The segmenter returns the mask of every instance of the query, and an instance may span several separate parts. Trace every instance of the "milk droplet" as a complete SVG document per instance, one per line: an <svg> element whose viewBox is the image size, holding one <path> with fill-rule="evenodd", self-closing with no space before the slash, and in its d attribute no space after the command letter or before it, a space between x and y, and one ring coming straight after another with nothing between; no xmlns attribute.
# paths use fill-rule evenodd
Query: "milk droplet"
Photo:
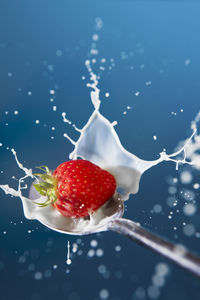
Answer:
<svg viewBox="0 0 200 300"><path fill-rule="evenodd" d="M96 252L96 256L98 257L102 257L104 253L103 249L97 249Z"/></svg>
<svg viewBox="0 0 200 300"><path fill-rule="evenodd" d="M53 264L53 268L55 271L58 267L59 266L55 264L54 266Z"/></svg>
<svg viewBox="0 0 200 300"><path fill-rule="evenodd" d="M155 204L153 208L153 211L156 213L160 213L162 210L162 206L159 204Z"/></svg>
<svg viewBox="0 0 200 300"><path fill-rule="evenodd" d="M91 240L90 244L92 248L93 246L93 248L97 247L98 243L97 240Z"/></svg>
<svg viewBox="0 0 200 300"><path fill-rule="evenodd" d="M152 279L152 283L156 286L159 287L159 288L164 286L165 282L165 278L156 274L157 275L154 275Z"/></svg>
<svg viewBox="0 0 200 300"><path fill-rule="evenodd" d="M200 185L197 183L196 182L193 186L194 189L199 189Z"/></svg>
<svg viewBox="0 0 200 300"><path fill-rule="evenodd" d="M144 83L148 86L151 85L151 81L148 81Z"/></svg>
<svg viewBox="0 0 200 300"><path fill-rule="evenodd" d="M169 194L174 195L172 194L176 194L177 190L178 189L174 186L170 186L168 189Z"/></svg>
<svg viewBox="0 0 200 300"><path fill-rule="evenodd" d="M62 57L62 50L58 49L56 52L56 56L60 57L61 55Z"/></svg>
<svg viewBox="0 0 200 300"><path fill-rule="evenodd" d="M95 29L97 30L101 30L101 29L103 26L103 22L101 18L99 17L98 16L95 20L96 24Z"/></svg>
<svg viewBox="0 0 200 300"><path fill-rule="evenodd" d="M67 259L66 262L69 266L72 262L71 259Z"/></svg>
<svg viewBox="0 0 200 300"><path fill-rule="evenodd" d="M50 64L49 63L48 67L47 67L50 72L53 72L54 70L54 66Z"/></svg>
<svg viewBox="0 0 200 300"><path fill-rule="evenodd" d="M195 232L195 228L193 224L187 224L183 229L184 234L187 236L193 236Z"/></svg>
<svg viewBox="0 0 200 300"><path fill-rule="evenodd" d="M155 268L156 272L157 273L161 276L166 276L169 272L169 268L167 264L165 263L158 263Z"/></svg>
<svg viewBox="0 0 200 300"><path fill-rule="evenodd" d="M121 247L122 246L119 245L115 246L115 250L116 252L120 252L121 251Z"/></svg>
<svg viewBox="0 0 200 300"><path fill-rule="evenodd" d="M158 288L158 287L152 285L152 287L151 285L148 289L148 294L151 299L156 299L160 296L160 292Z"/></svg>
<svg viewBox="0 0 200 300"><path fill-rule="evenodd" d="M75 253L76 253L78 249L78 245L75 243L73 243L72 248L72 252Z"/></svg>
<svg viewBox="0 0 200 300"><path fill-rule="evenodd" d="M37 280L41 280L42 278L43 277L41 272L36 272L34 276L35 279Z"/></svg>
<svg viewBox="0 0 200 300"><path fill-rule="evenodd" d="M96 49L91 49L90 51L91 55L98 55L98 50Z"/></svg>
<svg viewBox="0 0 200 300"><path fill-rule="evenodd" d="M194 204L190 203L188 204L187 204L183 207L183 211L185 215L190 216L194 215L196 211L196 206Z"/></svg>
<svg viewBox="0 0 200 300"><path fill-rule="evenodd" d="M92 257L95 255L95 250L94 249L90 249L87 254L87 256L91 258Z"/></svg>
<svg viewBox="0 0 200 300"><path fill-rule="evenodd" d="M99 293L100 300L101 299L103 300L108 299L109 295L109 291L106 289L102 289Z"/></svg>
<svg viewBox="0 0 200 300"><path fill-rule="evenodd" d="M191 183L193 178L192 174L188 171L185 171L181 172L180 176L180 180L182 184L189 184Z"/></svg>
<svg viewBox="0 0 200 300"><path fill-rule="evenodd" d="M186 67L187 66L191 63L191 60L190 59L186 59L184 63Z"/></svg>
<svg viewBox="0 0 200 300"><path fill-rule="evenodd" d="M98 41L99 37L98 34L94 34L92 37L92 38L94 41Z"/></svg>

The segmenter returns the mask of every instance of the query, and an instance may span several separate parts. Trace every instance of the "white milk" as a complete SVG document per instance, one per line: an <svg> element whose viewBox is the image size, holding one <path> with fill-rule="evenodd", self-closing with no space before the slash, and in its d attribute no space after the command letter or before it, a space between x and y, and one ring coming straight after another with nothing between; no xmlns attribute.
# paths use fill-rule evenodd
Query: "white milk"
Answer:
<svg viewBox="0 0 200 300"><path fill-rule="evenodd" d="M84 218L76 219L64 217L55 209L51 205L47 207L40 207L34 202L45 202L45 197L41 196L35 191L32 185L31 192L32 198L37 199L36 201L32 199L27 198L22 195L22 190L29 187L22 185L27 177L31 177L34 181L37 180L33 175L32 170L26 168L18 161L16 153L12 148L12 152L19 167L26 175L19 180L18 190L13 189L7 185L0 185L0 188L7 194L20 198L22 202L25 217L29 219L35 219L52 229L63 233L80 234L85 234L99 231L106 230L108 223L114 218L122 216L123 212L123 201L128 200L130 195L138 192L140 180L143 173L154 166L164 161L172 161L176 163L176 169L180 163L192 165L200 169L200 156L195 154L196 149L200 149L200 136L196 135L196 127L200 117L200 113L192 124L193 134L184 144L180 150L170 155L165 152L160 153L159 159L152 161L146 161L141 159L129 152L122 146L119 138L114 128L115 122L112 123L100 113L100 108L101 102L99 98L100 91L98 87L98 82L97 77L93 72L91 67L90 60L86 60L86 66L90 75L91 82L86 85L91 89L90 96L94 107L94 111L85 126L81 129L77 129L74 124L74 128L81 134L77 142L73 141L67 134L63 134L74 146L74 151L69 155L70 159L75 159L80 158L88 160L111 172L115 177L117 182L118 192L111 200L112 204L107 203L94 213L88 218ZM66 117L66 113L62 114L64 122L71 122ZM181 153L185 154L183 159L175 159ZM187 162L187 157L192 158L192 162Z"/></svg>

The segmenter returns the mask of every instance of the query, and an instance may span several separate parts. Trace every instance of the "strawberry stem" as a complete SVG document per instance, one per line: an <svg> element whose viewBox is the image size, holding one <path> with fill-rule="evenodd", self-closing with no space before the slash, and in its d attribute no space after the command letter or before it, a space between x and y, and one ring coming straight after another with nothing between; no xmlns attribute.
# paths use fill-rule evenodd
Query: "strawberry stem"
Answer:
<svg viewBox="0 0 200 300"><path fill-rule="evenodd" d="M39 177L39 179L38 183L34 184L33 185L39 194L46 197L48 199L43 203L35 203L41 207L45 207L56 202L57 199L56 192L57 183L55 179L47 166L36 167L44 172L45 173L36 173L33 175Z"/></svg>

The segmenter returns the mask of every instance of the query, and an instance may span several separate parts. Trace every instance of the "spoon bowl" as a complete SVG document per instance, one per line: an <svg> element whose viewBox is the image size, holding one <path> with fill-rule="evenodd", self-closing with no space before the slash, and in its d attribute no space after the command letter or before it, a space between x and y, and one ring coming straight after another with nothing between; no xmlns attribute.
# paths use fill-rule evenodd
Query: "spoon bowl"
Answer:
<svg viewBox="0 0 200 300"><path fill-rule="evenodd" d="M41 207L33 202L41 203L45 202L46 198L41 196L36 190L32 184L29 191L29 200L27 197L26 202L27 209L30 210L31 219L36 219L42 223L42 224L51 229L62 233L76 235L83 235L95 233L108 230L108 224L112 221L123 216L124 210L124 203L120 194L117 193L95 212L88 216L83 218L72 218L64 216L59 212L51 205L45 207Z"/></svg>

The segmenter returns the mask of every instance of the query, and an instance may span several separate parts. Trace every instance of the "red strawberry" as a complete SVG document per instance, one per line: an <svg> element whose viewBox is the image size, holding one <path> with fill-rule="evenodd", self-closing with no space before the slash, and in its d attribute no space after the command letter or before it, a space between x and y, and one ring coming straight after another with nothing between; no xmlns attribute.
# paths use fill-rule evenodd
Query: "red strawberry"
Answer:
<svg viewBox="0 0 200 300"><path fill-rule="evenodd" d="M39 168L46 172L43 174L34 174L42 179L38 184L34 184L37 191L42 195L47 196L47 201L42 206L53 204L56 209L64 216L78 218L86 216L95 211L114 195L116 187L116 180L112 174L96 165L86 160L73 160L71 161L65 162L58 166L52 175L47 166Z"/></svg>

